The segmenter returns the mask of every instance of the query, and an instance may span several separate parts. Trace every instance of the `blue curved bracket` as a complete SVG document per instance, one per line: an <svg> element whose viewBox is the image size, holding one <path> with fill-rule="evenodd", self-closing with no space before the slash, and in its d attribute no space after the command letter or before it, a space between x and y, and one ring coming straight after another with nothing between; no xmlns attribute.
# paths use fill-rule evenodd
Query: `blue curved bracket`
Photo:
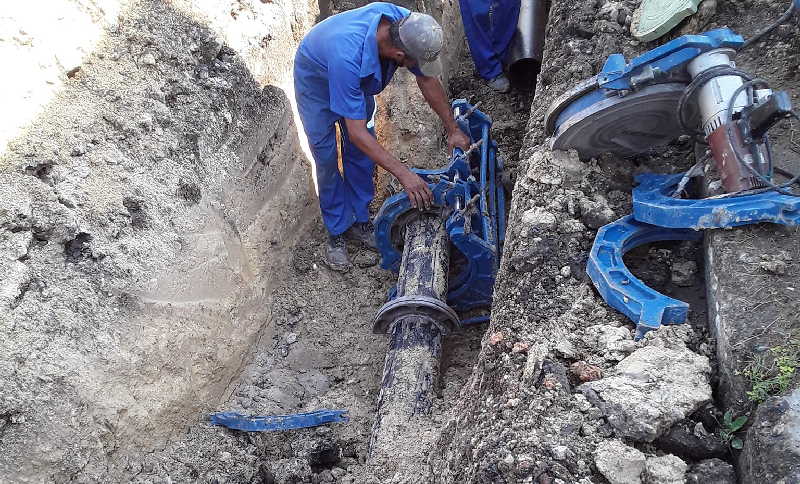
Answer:
<svg viewBox="0 0 800 484"><path fill-rule="evenodd" d="M505 233L505 195L502 185L497 182L503 168L503 164L497 153L497 144L490 138L491 119L464 100L455 100L452 106L457 115L457 121L462 130L469 135L473 144L480 142L479 148L466 153L456 147L449 164L444 168L429 170L412 170L428 182L434 196L434 206L448 215L445 226L453 246L462 253L466 262L458 274L451 278L448 292L447 303L458 312L490 305L495 275L498 268ZM385 201L375 219L376 242L381 256L381 268L398 271L402 258L401 252L392 239L392 230L412 208L406 194L401 193L391 197ZM390 300L395 296L393 290L389 295Z"/></svg>
<svg viewBox="0 0 800 484"><path fill-rule="evenodd" d="M377 247L381 255L381 268L398 272L403 253L392 242L392 229L399 218L408 212L414 210L411 206L406 192L391 196L385 201L377 215L374 222ZM433 208L440 208L455 205L456 195L467 200L471 197L471 192L467 191L469 185L452 183L447 180L442 180L435 184L428 183L434 197Z"/></svg>
<svg viewBox="0 0 800 484"><path fill-rule="evenodd" d="M633 191L633 215L638 221L669 228L709 229L731 227L762 222L768 222L792 226L800 224L800 197L771 192L734 197L714 199L677 199L670 196L674 191L683 175L669 175L641 174L635 178L639 184Z"/></svg>
<svg viewBox="0 0 800 484"><path fill-rule="evenodd" d="M223 412L215 413L210 416L211 424L238 430L254 432L273 431L278 431L319 426L329 423L342 422L348 422L347 410L320 410L312 412L287 415L265 416L247 416L233 412Z"/></svg>
<svg viewBox="0 0 800 484"><path fill-rule="evenodd" d="M636 340L641 339L647 331L657 329L662 325L685 323L689 307L687 303L665 296L646 285L629 271L623 261L623 254L638 246L656 241L673 240L699 240L702 236L702 232L683 229L667 229L636 221L633 216L629 215L601 228L597 234L587 264L587 273L605 302L624 314L637 324Z"/></svg>

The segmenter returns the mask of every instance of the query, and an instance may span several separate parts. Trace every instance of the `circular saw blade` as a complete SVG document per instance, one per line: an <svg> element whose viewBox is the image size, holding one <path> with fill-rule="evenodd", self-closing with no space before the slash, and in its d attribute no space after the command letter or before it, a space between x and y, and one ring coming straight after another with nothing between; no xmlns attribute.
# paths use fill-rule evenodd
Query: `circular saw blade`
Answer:
<svg viewBox="0 0 800 484"><path fill-rule="evenodd" d="M571 116L560 124L551 143L551 148L561 150L576 149L581 157L588 158L597 156L604 153L611 153L623 156L631 156L668 143L678 137L682 132L677 116L677 105L686 85L682 83L665 83L648 86L624 96L618 96L612 93Z"/></svg>

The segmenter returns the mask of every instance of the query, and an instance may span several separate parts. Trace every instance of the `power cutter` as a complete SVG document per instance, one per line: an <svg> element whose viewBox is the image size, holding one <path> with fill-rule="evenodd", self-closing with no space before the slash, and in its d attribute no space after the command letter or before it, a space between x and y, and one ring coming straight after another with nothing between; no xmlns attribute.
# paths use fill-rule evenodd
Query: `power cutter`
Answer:
<svg viewBox="0 0 800 484"><path fill-rule="evenodd" d="M759 222L770 222L791 225L800 224L800 197L790 189L800 178L776 166L767 133L777 122L790 117L800 119L792 107L788 92L771 90L767 82L737 68L733 60L737 51L747 47L800 10L800 0L794 0L792 5L778 21L749 40L726 28L679 37L629 61L621 54L611 54L598 74L580 83L556 99L546 113L545 126L553 150L575 149L583 160L608 153L625 157L635 155L667 144L683 134L696 135L699 143L708 145L707 154L688 173L670 176L645 174L636 178L639 185L633 192L633 213L602 228L598 231L587 265L587 273L606 302L625 314L637 324L636 339L663 324L678 324L686 321L689 304L661 294L647 286L627 269L622 260L624 253L636 246L661 240L695 240L701 237L700 229L730 227ZM725 194L700 200L680 198L689 178L700 174L697 170L709 157L713 158ZM772 180L775 171L791 179L781 184Z"/></svg>

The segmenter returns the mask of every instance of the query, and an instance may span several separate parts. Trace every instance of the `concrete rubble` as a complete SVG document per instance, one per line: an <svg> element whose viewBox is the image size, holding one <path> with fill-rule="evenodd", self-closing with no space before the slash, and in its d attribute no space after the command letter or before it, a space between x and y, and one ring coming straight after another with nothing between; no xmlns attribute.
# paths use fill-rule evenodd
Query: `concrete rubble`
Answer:
<svg viewBox="0 0 800 484"><path fill-rule="evenodd" d="M687 349L679 350L650 346L637 350L618 364L613 375L584 385L583 390L588 399L600 408L611 426L622 436L639 441L652 442L675 424L693 413L711 398L711 388L709 384L710 365L707 359Z"/></svg>

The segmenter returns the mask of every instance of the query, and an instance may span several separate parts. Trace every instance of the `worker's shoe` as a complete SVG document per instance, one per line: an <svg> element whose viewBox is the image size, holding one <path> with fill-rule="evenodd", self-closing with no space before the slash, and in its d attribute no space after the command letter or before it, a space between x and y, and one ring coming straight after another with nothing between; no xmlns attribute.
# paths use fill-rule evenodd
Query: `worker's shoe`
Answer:
<svg viewBox="0 0 800 484"><path fill-rule="evenodd" d="M347 239L358 242L365 248L370 250L377 251L376 238L375 240L374 225L370 222L356 222L344 234Z"/></svg>
<svg viewBox="0 0 800 484"><path fill-rule="evenodd" d="M339 272L347 272L351 267L347 252L346 242L343 233L335 236L329 235L325 250L325 255L323 259L324 263L332 270Z"/></svg>
<svg viewBox="0 0 800 484"><path fill-rule="evenodd" d="M488 86L494 90L498 92L505 93L509 92L511 88L509 79L502 73L488 82Z"/></svg>

